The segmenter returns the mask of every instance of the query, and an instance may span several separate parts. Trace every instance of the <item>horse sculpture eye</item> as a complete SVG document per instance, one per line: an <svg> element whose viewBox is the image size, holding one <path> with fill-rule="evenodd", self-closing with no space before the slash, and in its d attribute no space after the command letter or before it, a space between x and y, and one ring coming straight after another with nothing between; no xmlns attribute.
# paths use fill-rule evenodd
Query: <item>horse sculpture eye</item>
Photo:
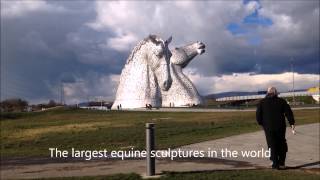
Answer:
<svg viewBox="0 0 320 180"><path fill-rule="evenodd" d="M162 58L163 57L163 53L161 52L159 53L158 53L155 55L159 58Z"/></svg>

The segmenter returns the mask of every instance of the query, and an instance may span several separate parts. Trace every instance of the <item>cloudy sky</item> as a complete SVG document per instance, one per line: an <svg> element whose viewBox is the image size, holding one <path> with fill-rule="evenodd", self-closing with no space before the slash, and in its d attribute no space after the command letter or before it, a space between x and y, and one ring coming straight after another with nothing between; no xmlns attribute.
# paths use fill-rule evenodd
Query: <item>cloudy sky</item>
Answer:
<svg viewBox="0 0 320 180"><path fill-rule="evenodd" d="M292 81L291 64L293 64L296 88L301 89L318 85L319 79L319 0L259 1L220 1L216 0L208 1L177 1L173 2L143 1L93 1L27 0L21 1L1 0L1 99L20 97L34 103L47 102L49 98L59 101L60 93L60 82L64 82L64 88L67 103L74 103L91 99L100 99L113 100L122 68L130 51L138 41L150 34L157 34L164 38L173 36L171 48L202 40L206 45L206 53L195 58L184 71L195 84L202 95L230 91L254 91L263 90L270 85L275 85L282 91L290 90Z"/></svg>

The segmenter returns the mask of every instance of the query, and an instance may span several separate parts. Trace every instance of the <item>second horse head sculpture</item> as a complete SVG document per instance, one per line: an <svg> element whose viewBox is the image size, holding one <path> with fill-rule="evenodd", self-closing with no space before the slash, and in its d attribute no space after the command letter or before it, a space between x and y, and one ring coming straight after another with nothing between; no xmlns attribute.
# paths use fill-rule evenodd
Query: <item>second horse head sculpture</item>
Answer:
<svg viewBox="0 0 320 180"><path fill-rule="evenodd" d="M205 52L205 45L201 42L194 43L171 50L172 55L170 59L170 71L172 79L172 83L171 88L167 91L162 91L162 107L179 107L199 105L203 105L203 100L196 88L188 77L184 74L182 70L187 66L194 57Z"/></svg>

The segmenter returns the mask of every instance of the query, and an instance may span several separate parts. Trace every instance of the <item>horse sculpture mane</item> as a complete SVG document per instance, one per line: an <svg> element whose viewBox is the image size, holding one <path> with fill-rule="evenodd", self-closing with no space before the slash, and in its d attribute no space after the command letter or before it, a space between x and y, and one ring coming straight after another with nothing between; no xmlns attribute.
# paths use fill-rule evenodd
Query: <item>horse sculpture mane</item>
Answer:
<svg viewBox="0 0 320 180"><path fill-rule="evenodd" d="M126 64L130 63L133 59L136 52L140 50L141 46L143 46L149 39L150 41L150 35L149 37L144 39L137 44L133 49L130 54L126 62Z"/></svg>
<svg viewBox="0 0 320 180"><path fill-rule="evenodd" d="M156 35L149 35L149 36L140 41L139 42L133 49L127 59L126 64L130 63L133 60L135 53L139 51L142 46L148 42L151 42L157 45L157 44L161 43L160 42L156 40L161 39Z"/></svg>

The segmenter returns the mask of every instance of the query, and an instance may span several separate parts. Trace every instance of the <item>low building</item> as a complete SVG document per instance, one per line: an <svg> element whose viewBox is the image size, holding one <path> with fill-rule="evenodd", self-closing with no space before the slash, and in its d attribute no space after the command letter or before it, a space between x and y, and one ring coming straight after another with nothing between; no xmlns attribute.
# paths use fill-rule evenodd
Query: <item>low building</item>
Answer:
<svg viewBox="0 0 320 180"><path fill-rule="evenodd" d="M319 103L320 97L319 95L320 89L319 85L318 87L313 87L308 89L308 92L312 93L313 95L312 94L313 99Z"/></svg>

